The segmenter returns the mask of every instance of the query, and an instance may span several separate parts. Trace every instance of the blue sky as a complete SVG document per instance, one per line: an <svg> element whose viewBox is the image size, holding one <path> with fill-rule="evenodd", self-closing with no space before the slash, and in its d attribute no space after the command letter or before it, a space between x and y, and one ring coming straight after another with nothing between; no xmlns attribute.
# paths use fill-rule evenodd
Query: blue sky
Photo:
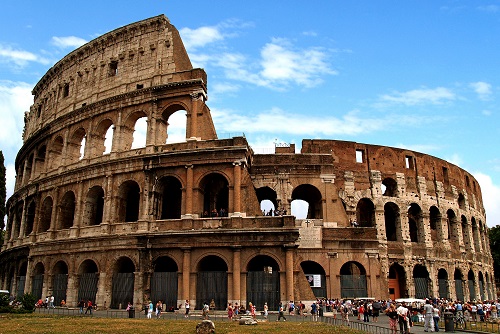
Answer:
<svg viewBox="0 0 500 334"><path fill-rule="evenodd" d="M128 1L2 1L0 16L0 112L3 125L0 135L0 148L4 154L8 171L8 195L12 194L15 156L22 144L23 115L32 103L31 89L52 65L80 45L116 28L164 13L180 32L194 66L204 68L208 74L209 104L219 136L244 134L257 152L270 152L275 143L296 143L299 148L302 139L320 138L344 140L406 148L445 159L469 171L480 182L489 226L500 225L500 1L395 1L260 1Z"/></svg>

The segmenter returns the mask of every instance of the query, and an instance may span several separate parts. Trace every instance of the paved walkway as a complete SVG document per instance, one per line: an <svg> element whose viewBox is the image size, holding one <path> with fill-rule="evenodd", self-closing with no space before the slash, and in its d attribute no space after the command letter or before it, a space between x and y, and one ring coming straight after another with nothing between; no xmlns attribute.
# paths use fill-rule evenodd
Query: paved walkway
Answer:
<svg viewBox="0 0 500 334"><path fill-rule="evenodd" d="M364 330L369 333L390 333L389 326L389 318L384 314L379 317L378 322L363 323L363 321L359 321L356 316L350 316L350 327ZM128 318L132 315L124 310L100 310L92 312L92 317L123 318ZM64 308L46 309L35 309L37 313L53 314L77 316L80 315L78 308ZM161 319L184 320L184 313L167 312L163 312ZM216 321L228 321L227 314L225 311L216 311L215 314L211 314L210 319ZM311 316L290 316L285 313L286 319L293 322L298 321L312 321ZM423 323L419 323L411 328L411 334L419 334L424 333ZM319 321L333 323L333 313L325 312L323 319L319 318ZM190 315L189 319L198 321L202 318L200 311L195 311ZM136 310L133 315L134 318L146 318L144 311ZM270 313L268 321L276 321L278 314ZM453 333L473 333L470 331L459 331L457 330ZM444 328L440 327L440 332L444 332ZM264 319L260 314L257 319ZM340 320L336 323L341 324Z"/></svg>

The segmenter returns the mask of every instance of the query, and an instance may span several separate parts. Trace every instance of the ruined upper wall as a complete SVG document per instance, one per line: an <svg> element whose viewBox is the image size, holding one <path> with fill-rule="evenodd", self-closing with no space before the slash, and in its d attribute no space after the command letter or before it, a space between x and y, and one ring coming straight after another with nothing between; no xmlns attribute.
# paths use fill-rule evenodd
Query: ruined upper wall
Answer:
<svg viewBox="0 0 500 334"><path fill-rule="evenodd" d="M480 211L484 212L481 191L479 184L475 178L465 170L445 160L425 154L409 150L385 146L365 144L347 141L331 140L310 140L304 139L302 143L301 153L332 154L336 173L338 174L336 180L341 184L344 171L352 171L359 188L370 188L370 171L380 171L382 180L389 178L396 178L396 174L405 176L407 192L412 192L417 194L421 191L419 183L424 177L425 181L426 193L430 195L434 194L439 197L438 193L444 191L443 195L449 198L456 198L459 194L468 195L468 201Z"/></svg>
<svg viewBox="0 0 500 334"><path fill-rule="evenodd" d="M116 29L93 40L70 53L48 70L33 90L34 102L25 118L25 130L23 136L24 141L37 131L56 119L74 110L101 100L136 90L169 83L197 79L206 83L206 74L202 71L194 71L177 29L169 21L164 15L160 15Z"/></svg>

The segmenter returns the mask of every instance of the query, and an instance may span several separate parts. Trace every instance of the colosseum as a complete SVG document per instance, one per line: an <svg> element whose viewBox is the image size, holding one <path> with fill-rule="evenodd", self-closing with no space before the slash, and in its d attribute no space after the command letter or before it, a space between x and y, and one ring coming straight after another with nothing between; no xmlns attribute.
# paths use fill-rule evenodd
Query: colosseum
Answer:
<svg viewBox="0 0 500 334"><path fill-rule="evenodd" d="M259 310L266 301L273 311L281 301L295 300L310 301L318 297L337 298L373 297L379 299L434 296L465 300L491 299L496 294L486 220L480 186L472 174L444 160L410 150L345 141L304 139L298 154L294 144L276 146L273 154L256 154L243 135L219 139L207 103L207 75L203 69L193 67L177 30L163 14L113 30L74 50L50 68L33 89L34 103L25 114L23 144L16 158L16 182L13 195L8 199L6 236L0 252L0 287L17 296L30 292L38 298L53 295L57 304L64 299L70 307L88 298L109 308L121 308L130 301L139 306L148 299L165 301L168 308L176 308L188 298L195 309L214 298L217 309L225 309L227 302L254 303ZM185 115L185 141L168 143L169 119L175 112ZM143 145L133 146L137 122L146 120L147 133ZM290 214L293 201L307 202L307 217L300 219ZM263 215L261 202L270 201L277 212Z"/></svg>

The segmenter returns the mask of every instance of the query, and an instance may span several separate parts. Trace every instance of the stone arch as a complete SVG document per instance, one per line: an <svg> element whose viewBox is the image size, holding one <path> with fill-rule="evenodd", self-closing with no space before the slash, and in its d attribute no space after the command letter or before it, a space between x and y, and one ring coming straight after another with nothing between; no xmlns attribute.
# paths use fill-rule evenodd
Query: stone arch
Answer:
<svg viewBox="0 0 500 334"><path fill-rule="evenodd" d="M23 185L26 185L31 180L32 174L33 165L34 157L34 153L30 153L27 160L25 162L25 172L23 180Z"/></svg>
<svg viewBox="0 0 500 334"><path fill-rule="evenodd" d="M262 202L265 201L269 201L273 204L273 209L277 209L279 206L278 200L277 198L277 194L275 190L267 186L257 188L256 191L257 198L261 206L260 207L262 210Z"/></svg>
<svg viewBox="0 0 500 334"><path fill-rule="evenodd" d="M356 298L365 297L368 295L367 290L366 271L363 265L358 262L354 261L351 261L344 263L340 269L341 298Z"/></svg>
<svg viewBox="0 0 500 334"><path fill-rule="evenodd" d="M392 202L389 202L384 205L384 215L385 223L386 237L387 241L402 241L402 233L400 211L399 206Z"/></svg>
<svg viewBox="0 0 500 334"><path fill-rule="evenodd" d="M389 268L388 276L389 292L389 297L393 300L404 297L408 297L408 288L406 282L406 272L403 266L398 263L393 263Z"/></svg>
<svg viewBox="0 0 500 334"><path fill-rule="evenodd" d="M22 216L24 208L24 202L22 201L16 204L14 215L12 236L14 240L20 237L20 232Z"/></svg>
<svg viewBox="0 0 500 334"><path fill-rule="evenodd" d="M114 263L112 267L113 276L112 277L112 292L110 308L117 309L121 306L127 305L129 302L133 303L134 297L134 287L135 275L136 267L134 263L130 258L126 256L122 256L117 259Z"/></svg>
<svg viewBox="0 0 500 334"><path fill-rule="evenodd" d="M474 248L477 254L478 253L481 251L481 248L479 236L480 232L479 231L478 225L477 225L475 217L471 217L472 235L473 242L474 244Z"/></svg>
<svg viewBox="0 0 500 334"><path fill-rule="evenodd" d="M382 192L383 196L393 197L397 197L398 196L398 192L397 181L390 177L386 177L382 182Z"/></svg>
<svg viewBox="0 0 500 334"><path fill-rule="evenodd" d="M19 265L18 267L17 280L17 291L16 295L19 300L24 294L25 292L25 286L27 274L27 269L28 263L27 259L23 259Z"/></svg>
<svg viewBox="0 0 500 334"><path fill-rule="evenodd" d="M118 189L117 208L118 212L117 217L119 222L134 222L139 219L141 192L140 188L137 182L133 180L129 180L122 183Z"/></svg>
<svg viewBox="0 0 500 334"><path fill-rule="evenodd" d="M228 213L229 203L229 183L227 178L222 174L213 172L206 175L201 179L199 188L201 193L200 199L204 202L201 204L203 215L204 216L208 215L212 217L218 216L220 209L225 209Z"/></svg>
<svg viewBox="0 0 500 334"><path fill-rule="evenodd" d="M78 278L76 286L78 290L78 301L89 301L87 300L95 301L97 293L98 288L99 274L99 269L97 264L94 260L90 259L86 259L81 262L78 268Z"/></svg>
<svg viewBox="0 0 500 334"><path fill-rule="evenodd" d="M316 298L325 297L327 296L326 283L326 273L323 267L318 263L314 261L302 261L300 265L308 281L313 293Z"/></svg>
<svg viewBox="0 0 500 334"><path fill-rule="evenodd" d="M375 207L372 201L368 198L363 198L358 201L356 208L356 216L357 222L360 227L373 227L376 225L375 218Z"/></svg>
<svg viewBox="0 0 500 334"><path fill-rule="evenodd" d="M53 202L52 197L48 196L47 196L42 203L42 207L41 208L39 225L38 232L39 233L48 231L50 229L51 221L53 206Z"/></svg>
<svg viewBox="0 0 500 334"><path fill-rule="evenodd" d="M42 298L43 285L44 281L45 267L43 263L42 262L38 262L34 267L33 271L32 282L32 289L31 293L37 300Z"/></svg>
<svg viewBox="0 0 500 334"><path fill-rule="evenodd" d="M228 265L224 259L216 255L207 255L198 262L197 267L197 277L196 300L196 308L200 310L203 306L203 303L208 303L213 299L215 303L215 308L218 310L225 310L227 305L228 279L227 280Z"/></svg>
<svg viewBox="0 0 500 334"><path fill-rule="evenodd" d="M173 310L177 307L178 285L178 276L179 274L178 265L174 259L168 256L160 256L153 263L154 270L151 276L150 282L151 292L151 300L154 302L161 300L166 307L166 310Z"/></svg>
<svg viewBox="0 0 500 334"><path fill-rule="evenodd" d="M181 142L186 141L187 135L187 119L186 114L189 109L184 103L176 101L172 103L163 110L161 116L160 131L157 132L163 135L160 139L160 144L169 143ZM184 117L181 117L183 110L184 112ZM184 119L184 125L181 124ZM181 133L183 130L184 134Z"/></svg>
<svg viewBox="0 0 500 334"><path fill-rule="evenodd" d="M482 302L486 300L485 291L485 283L483 274L480 270L478 273L479 292L479 296Z"/></svg>
<svg viewBox="0 0 500 334"><path fill-rule="evenodd" d="M465 196L461 193L459 193L457 200L458 205L461 210L466 210L466 205Z"/></svg>
<svg viewBox="0 0 500 334"><path fill-rule="evenodd" d="M139 119L146 118L146 120L148 116L143 110L138 110L132 112L126 119L123 124L121 128L121 138L123 150L128 150L132 149L134 143L134 139L139 139L134 137L136 130L136 126ZM146 143L147 132L144 138L144 143L137 143L138 147L144 147Z"/></svg>
<svg viewBox="0 0 500 334"><path fill-rule="evenodd" d="M469 300L472 301L476 300L477 296L476 293L475 284L476 280L475 279L475 275L472 269L470 269L467 276L469 292Z"/></svg>
<svg viewBox="0 0 500 334"><path fill-rule="evenodd" d="M76 203L75 195L74 195L73 191L67 191L62 198L59 207L59 216L58 229L68 229L73 226Z"/></svg>
<svg viewBox="0 0 500 334"><path fill-rule="evenodd" d="M37 149L36 156L34 163L35 176L37 176L41 174L44 170L46 158L47 149L46 145L42 145Z"/></svg>
<svg viewBox="0 0 500 334"><path fill-rule="evenodd" d="M67 297L68 272L68 266L65 261L59 260L54 266L52 272L52 294L54 297L54 305L60 305L62 300L66 301Z"/></svg>
<svg viewBox="0 0 500 334"><path fill-rule="evenodd" d="M464 286L464 277L460 269L459 268L455 268L454 274L455 288L456 295L456 299L460 301L465 301Z"/></svg>
<svg viewBox="0 0 500 334"><path fill-rule="evenodd" d="M447 269L442 268L438 270L437 280L438 278L438 289L439 297L442 298L447 298L447 300L450 296L449 291L448 278L448 274L446 270Z"/></svg>
<svg viewBox="0 0 500 334"><path fill-rule="evenodd" d="M180 180L174 176L164 176L158 180L157 184L154 189L154 194L155 198L154 203L154 212L157 219L181 219L182 203L182 190L183 186Z"/></svg>
<svg viewBox="0 0 500 334"><path fill-rule="evenodd" d="M84 205L84 211L82 219L82 226L92 226L99 225L103 222L104 208L104 191L102 187L97 185L89 189L87 193L86 199Z"/></svg>
<svg viewBox="0 0 500 334"><path fill-rule="evenodd" d="M55 138L51 144L49 150L49 161L50 165L49 168L53 170L54 169L56 169L61 165L62 161L62 154L64 146L64 141L62 136L59 135L55 137Z"/></svg>
<svg viewBox="0 0 500 334"><path fill-rule="evenodd" d="M441 214L439 210L436 206L435 207L434 205L430 207L429 212L429 219L430 225L431 239L432 241L437 242L440 238L439 233L442 229L441 224Z"/></svg>
<svg viewBox="0 0 500 334"><path fill-rule="evenodd" d="M252 302L258 309L262 309L266 301L270 309L277 309L280 301L280 270L279 265L273 257L266 255L258 255L249 260L247 267L247 285L246 289L247 293L246 297L247 303Z"/></svg>
<svg viewBox="0 0 500 334"><path fill-rule="evenodd" d="M114 123L112 119L108 118L103 118L105 119L100 120L93 132L92 139L92 157L98 157L111 152L116 149L112 146L114 134Z"/></svg>
<svg viewBox="0 0 500 334"><path fill-rule="evenodd" d="M411 203L408 209L408 219L410 238L411 242L425 242L425 233L423 227L423 215L422 210L419 205L415 203Z"/></svg>
<svg viewBox="0 0 500 334"><path fill-rule="evenodd" d="M314 186L309 184L301 184L293 189L292 196L292 200L302 200L308 203L308 208L307 219L323 219L322 204L322 195L320 191Z"/></svg>
<svg viewBox="0 0 500 334"><path fill-rule="evenodd" d="M34 226L35 217L36 209L36 203L34 199L31 199L28 203L26 214L26 223L25 227L24 236L25 237L29 235L33 232Z"/></svg>
<svg viewBox="0 0 500 334"><path fill-rule="evenodd" d="M83 158L85 149L86 141L86 131L82 126L73 132L73 134L69 138L69 140L66 151L66 157L68 163L73 163L77 162Z"/></svg>
<svg viewBox="0 0 500 334"><path fill-rule="evenodd" d="M429 273L426 267L422 264L418 264L414 266L413 273L413 277L415 289L415 298L419 298L424 299L430 297L429 290L430 292L429 286L430 282Z"/></svg>
<svg viewBox="0 0 500 334"><path fill-rule="evenodd" d="M447 212L448 237L448 238L451 242L455 243L456 247L458 247L459 241L459 226L455 212L451 209L448 209Z"/></svg>
<svg viewBox="0 0 500 334"><path fill-rule="evenodd" d="M461 217L462 237L463 242L466 249L472 248L472 244L469 231L469 225L467 219L465 215L462 215Z"/></svg>

